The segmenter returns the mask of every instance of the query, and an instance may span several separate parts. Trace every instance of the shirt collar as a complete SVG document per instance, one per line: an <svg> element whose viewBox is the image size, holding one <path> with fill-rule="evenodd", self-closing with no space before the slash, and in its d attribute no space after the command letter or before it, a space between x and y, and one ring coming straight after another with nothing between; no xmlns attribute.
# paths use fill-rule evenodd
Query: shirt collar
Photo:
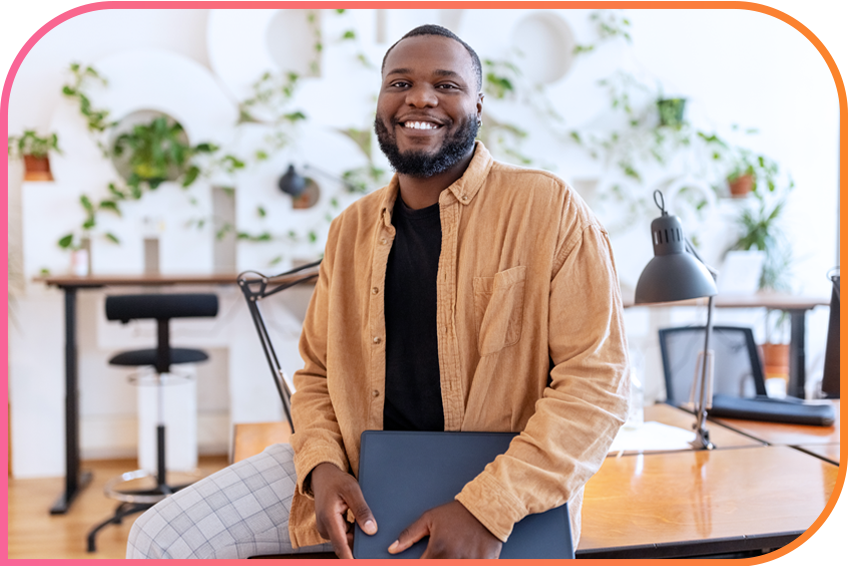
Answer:
<svg viewBox="0 0 848 566"><path fill-rule="evenodd" d="M441 204L446 204L445 198L452 198L464 205L470 204L482 187L494 161L491 155L479 139L476 143L473 157L462 177L449 186L442 194L439 200ZM399 188L398 177L395 173L386 188L381 208L381 213L385 226L391 226L391 214L397 199ZM451 196L447 196L448 192Z"/></svg>

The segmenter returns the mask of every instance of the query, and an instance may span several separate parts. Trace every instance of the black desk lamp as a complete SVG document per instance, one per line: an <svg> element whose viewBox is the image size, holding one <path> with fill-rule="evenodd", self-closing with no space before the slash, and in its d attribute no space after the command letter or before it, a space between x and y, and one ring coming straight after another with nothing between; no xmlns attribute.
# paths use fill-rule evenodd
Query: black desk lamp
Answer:
<svg viewBox="0 0 848 566"><path fill-rule="evenodd" d="M250 313L256 328L276 388L280 396L286 418L292 432L294 432L290 401L291 392L286 382L286 378L272 343L266 326L258 306L258 301L298 284L314 278L318 276L317 266L322 262L320 261L301 266L281 274L270 277L254 271L247 271L238 275L237 282L245 298ZM299 275L303 270L308 273Z"/></svg>
<svg viewBox="0 0 848 566"><path fill-rule="evenodd" d="M710 442L706 422L707 411L711 404L712 392L712 364L710 360L709 350L712 327L713 298L718 292L715 281L717 273L706 265L685 236L680 219L666 212L662 193L658 189L654 193L654 201L661 210L661 216L652 221L651 228L654 257L644 269L638 281L635 292L635 304L647 304L678 301L709 296L704 348L700 362L701 369L700 374L694 383L690 400L694 401L697 393L695 430L697 438L691 443L697 449L711 449L715 446Z"/></svg>

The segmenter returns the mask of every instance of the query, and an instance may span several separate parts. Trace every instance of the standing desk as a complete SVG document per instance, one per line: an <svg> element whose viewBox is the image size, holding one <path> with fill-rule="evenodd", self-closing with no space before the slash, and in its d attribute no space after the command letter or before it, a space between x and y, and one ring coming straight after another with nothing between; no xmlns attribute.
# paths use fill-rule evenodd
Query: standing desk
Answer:
<svg viewBox="0 0 848 566"><path fill-rule="evenodd" d="M180 285L236 285L238 275L234 273L218 274L172 275L155 274L133 275L100 275L78 276L69 275L37 277L33 280L62 289L64 293L65 329L65 440L66 453L65 472L65 490L50 509L50 514L63 514L67 512L75 497L90 482L91 474L80 470L79 425L78 367L76 332L76 301L77 291L81 289L92 289L106 287L150 287ZM273 278L273 283L283 283L301 278L313 272L317 273L317 267L286 277Z"/></svg>
<svg viewBox="0 0 848 566"><path fill-rule="evenodd" d="M586 485L583 509L583 531L576 555L580 558L676 558L780 548L791 542L811 526L824 509L836 484L839 468L830 461L787 445L774 445L763 439L713 421L708 427L716 449L709 451L695 450L610 456ZM646 407L645 419L689 429L694 419L692 414L668 405ZM819 438L838 439L838 426L828 427L810 427ZM788 425L743 421L762 431L778 430ZM809 440L800 429L793 441ZM777 440L776 432L771 432L771 440ZM831 445L820 442L818 448Z"/></svg>

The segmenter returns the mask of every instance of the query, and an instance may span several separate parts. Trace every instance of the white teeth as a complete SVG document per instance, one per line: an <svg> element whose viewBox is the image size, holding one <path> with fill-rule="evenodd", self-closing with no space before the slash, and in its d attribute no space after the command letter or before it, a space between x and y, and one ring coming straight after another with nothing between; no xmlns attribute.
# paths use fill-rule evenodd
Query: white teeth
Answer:
<svg viewBox="0 0 848 566"><path fill-rule="evenodd" d="M438 125L428 122L406 122L405 127L413 129L426 130L432 130L437 129Z"/></svg>

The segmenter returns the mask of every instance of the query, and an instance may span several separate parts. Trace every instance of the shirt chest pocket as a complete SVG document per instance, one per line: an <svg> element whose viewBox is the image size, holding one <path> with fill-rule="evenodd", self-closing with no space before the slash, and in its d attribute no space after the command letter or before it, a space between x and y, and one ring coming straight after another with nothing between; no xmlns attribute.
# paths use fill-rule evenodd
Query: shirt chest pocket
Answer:
<svg viewBox="0 0 848 566"><path fill-rule="evenodd" d="M481 356L490 355L517 343L520 337L523 317L526 266L517 266L498 273L493 277L475 277L473 281L474 301L478 351Z"/></svg>

